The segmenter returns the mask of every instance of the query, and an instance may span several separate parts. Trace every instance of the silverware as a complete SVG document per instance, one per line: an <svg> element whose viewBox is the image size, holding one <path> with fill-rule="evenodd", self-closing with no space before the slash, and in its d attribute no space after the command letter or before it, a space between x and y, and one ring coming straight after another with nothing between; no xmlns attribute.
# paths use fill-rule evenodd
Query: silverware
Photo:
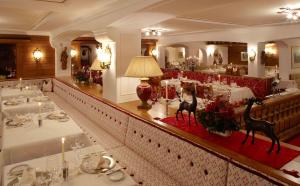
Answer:
<svg viewBox="0 0 300 186"><path fill-rule="evenodd" d="M104 174L109 175L110 175L123 169L125 169L125 167L120 167L120 168L112 170L109 170Z"/></svg>

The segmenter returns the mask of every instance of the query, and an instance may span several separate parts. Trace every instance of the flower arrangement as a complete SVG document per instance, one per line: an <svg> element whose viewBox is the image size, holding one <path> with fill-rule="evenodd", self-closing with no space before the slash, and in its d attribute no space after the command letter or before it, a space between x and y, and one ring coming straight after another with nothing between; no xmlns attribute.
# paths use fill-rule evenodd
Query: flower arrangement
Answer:
<svg viewBox="0 0 300 186"><path fill-rule="evenodd" d="M186 61L187 68L191 70L192 71L194 71L196 67L197 63L198 65L199 60L200 59L195 56L191 57L193 56L189 56L188 58L187 56L185 63Z"/></svg>
<svg viewBox="0 0 300 186"><path fill-rule="evenodd" d="M203 126L205 128L209 131L216 132L220 132L224 133L227 131L235 131L239 130L239 125L236 121L234 117L234 109L232 105L227 101L223 100L219 98L216 98L213 102L209 103L204 110L200 111L198 115L198 119L199 121Z"/></svg>
<svg viewBox="0 0 300 186"><path fill-rule="evenodd" d="M85 72L81 71L78 71L75 76L76 79L80 82L87 82L89 78L89 74Z"/></svg>

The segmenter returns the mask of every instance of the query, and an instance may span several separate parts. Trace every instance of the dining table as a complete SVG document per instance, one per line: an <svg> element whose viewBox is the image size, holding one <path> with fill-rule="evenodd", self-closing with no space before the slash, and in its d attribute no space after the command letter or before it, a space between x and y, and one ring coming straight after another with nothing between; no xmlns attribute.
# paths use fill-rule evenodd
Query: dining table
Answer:
<svg viewBox="0 0 300 186"><path fill-rule="evenodd" d="M22 97L12 98L5 100L1 102L1 107L2 113L6 116L8 115L13 116L19 114L36 113L41 112L45 112L52 111L58 109L58 106L53 102L46 96L35 96L37 97L26 98Z"/></svg>
<svg viewBox="0 0 300 186"><path fill-rule="evenodd" d="M80 140L83 144L89 145L89 141L84 133L78 125L68 116L61 110L50 111L52 112L40 113L31 113L23 115L17 115L10 117L5 117L2 121L2 152L4 165L23 161L39 157L46 155L57 153L60 151L60 146L57 144L60 144L62 138L71 138Z"/></svg>
<svg viewBox="0 0 300 186"><path fill-rule="evenodd" d="M62 173L61 169L62 165L62 153L59 153L52 155L21 162L19 163L8 165L4 167L2 183L3 183L3 186L13 186L13 182L24 180L24 174L26 175L22 169L29 168L36 173L31 177L29 177L28 182L38 182L40 177L36 177L38 172L43 172L47 173L52 171L54 166L60 173L56 178L49 179L48 185L55 186L100 186L137 186L138 184L133 180L131 176L126 173L123 169L114 159L110 158L110 163L113 164L107 171L92 173L86 173L82 167L85 158L91 156L92 154L99 153L103 158L111 157L105 152L103 147L99 145L94 145L87 147L70 151L66 151L64 154L64 158L68 164L68 176L65 180L61 177ZM21 170L20 174L13 174L17 168L19 172Z"/></svg>
<svg viewBox="0 0 300 186"><path fill-rule="evenodd" d="M177 92L181 92L181 82L196 84L197 85L212 86L214 96L221 95L229 95L229 102L232 103L238 102L242 100L250 98L255 96L251 89L247 87L243 87L239 86L235 83L231 83L230 85L218 81L214 81L210 83L201 83L200 81L188 79L186 78L183 78L179 79L170 79L162 80L161 82L161 86L165 86L167 81L169 86L175 86Z"/></svg>
<svg viewBox="0 0 300 186"><path fill-rule="evenodd" d="M20 88L16 87L1 88L0 91L0 96L2 101L5 100L12 98L21 97L32 97L44 95L42 93L42 91L35 86L28 86L28 88L22 88L22 91Z"/></svg>

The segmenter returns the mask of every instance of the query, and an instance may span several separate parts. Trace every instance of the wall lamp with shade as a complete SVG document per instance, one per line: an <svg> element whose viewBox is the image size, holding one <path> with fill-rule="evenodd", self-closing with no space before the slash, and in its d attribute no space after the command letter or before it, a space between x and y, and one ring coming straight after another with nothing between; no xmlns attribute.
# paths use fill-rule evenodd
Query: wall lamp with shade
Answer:
<svg viewBox="0 0 300 186"><path fill-rule="evenodd" d="M215 50L214 46L210 45L208 46L207 47L206 51L208 55L209 56L211 57L213 54Z"/></svg>
<svg viewBox="0 0 300 186"><path fill-rule="evenodd" d="M127 77L133 77L140 78L141 82L142 83L138 85L136 89L138 97L142 101L141 105L138 106L138 109L151 109L151 105L147 103L151 95L151 85L148 83L149 77L153 77L162 76L163 74L158 64L155 59L151 56L137 56L133 58L132 59L125 73L126 78Z"/></svg>
<svg viewBox="0 0 300 186"><path fill-rule="evenodd" d="M256 57L256 53L254 49L251 49L248 54L249 58L250 61L253 62L255 61Z"/></svg>
<svg viewBox="0 0 300 186"><path fill-rule="evenodd" d="M75 49L71 49L70 54L72 58L76 56L77 55L77 51Z"/></svg>
<svg viewBox="0 0 300 186"><path fill-rule="evenodd" d="M112 56L111 50L108 44L105 48L100 47L98 48L97 49L97 57L100 63L101 68L104 69L108 69L110 68L111 60L111 54Z"/></svg>
<svg viewBox="0 0 300 186"><path fill-rule="evenodd" d="M37 47L33 52L33 56L34 60L36 63L40 62L41 58L43 57L43 53L41 51L41 49L40 51Z"/></svg>

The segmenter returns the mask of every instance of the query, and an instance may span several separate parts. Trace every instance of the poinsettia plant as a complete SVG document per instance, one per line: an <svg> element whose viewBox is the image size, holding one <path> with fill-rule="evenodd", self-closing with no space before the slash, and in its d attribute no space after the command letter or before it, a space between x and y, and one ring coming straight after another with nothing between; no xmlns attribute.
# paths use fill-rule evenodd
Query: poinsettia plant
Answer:
<svg viewBox="0 0 300 186"><path fill-rule="evenodd" d="M81 82L82 81L86 82L86 80L87 82L89 78L89 74L85 72L79 71L78 71L75 76L76 79Z"/></svg>
<svg viewBox="0 0 300 186"><path fill-rule="evenodd" d="M228 131L236 131L240 128L238 123L235 119L234 114L234 107L228 101L220 99L221 98L216 98L215 100L207 105L204 110L199 111L198 118L199 121L203 126L205 128L209 131L223 132Z"/></svg>

